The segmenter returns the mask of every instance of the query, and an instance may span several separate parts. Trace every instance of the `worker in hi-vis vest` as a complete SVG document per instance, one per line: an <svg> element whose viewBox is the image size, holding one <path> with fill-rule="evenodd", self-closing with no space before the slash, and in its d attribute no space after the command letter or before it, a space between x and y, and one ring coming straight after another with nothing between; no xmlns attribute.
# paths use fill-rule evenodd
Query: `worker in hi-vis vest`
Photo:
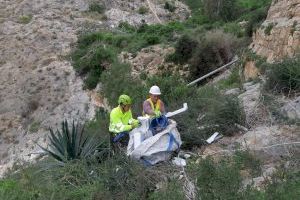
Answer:
<svg viewBox="0 0 300 200"><path fill-rule="evenodd" d="M112 142L114 143L119 142L124 145L127 145L129 140L129 131L139 126L139 121L137 120L132 117L131 106L132 102L131 98L127 95L124 95L124 94L119 97L118 102L119 105L111 111L110 116L110 120L109 131L111 132L112 136Z"/></svg>
<svg viewBox="0 0 300 200"><path fill-rule="evenodd" d="M165 107L163 101L161 100L160 99L161 92L159 87L155 85L151 87L149 93L150 98L144 101L143 106L143 114L144 116L157 117L162 116L160 115L165 114Z"/></svg>

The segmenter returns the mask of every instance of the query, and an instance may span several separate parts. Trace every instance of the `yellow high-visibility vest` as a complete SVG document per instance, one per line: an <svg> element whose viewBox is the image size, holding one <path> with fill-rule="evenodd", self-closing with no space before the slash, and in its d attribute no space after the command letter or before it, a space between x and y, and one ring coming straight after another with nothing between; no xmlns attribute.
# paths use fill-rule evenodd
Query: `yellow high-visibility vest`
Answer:
<svg viewBox="0 0 300 200"><path fill-rule="evenodd" d="M147 100L150 104L152 109L154 112L159 111L160 111L161 102L159 98L154 106L154 104L151 100L151 98L148 98ZM144 113L144 110L143 113L144 117L146 115L148 115Z"/></svg>

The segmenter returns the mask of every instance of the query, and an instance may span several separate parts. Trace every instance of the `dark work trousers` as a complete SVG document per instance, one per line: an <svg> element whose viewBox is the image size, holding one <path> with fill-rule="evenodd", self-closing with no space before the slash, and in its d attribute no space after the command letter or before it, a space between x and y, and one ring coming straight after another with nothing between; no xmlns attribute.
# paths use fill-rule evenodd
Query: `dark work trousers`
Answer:
<svg viewBox="0 0 300 200"><path fill-rule="evenodd" d="M122 149L126 149L129 141L129 132L125 132L127 131L116 134L118 135L113 136L113 133L110 134L111 138L111 143L113 150Z"/></svg>

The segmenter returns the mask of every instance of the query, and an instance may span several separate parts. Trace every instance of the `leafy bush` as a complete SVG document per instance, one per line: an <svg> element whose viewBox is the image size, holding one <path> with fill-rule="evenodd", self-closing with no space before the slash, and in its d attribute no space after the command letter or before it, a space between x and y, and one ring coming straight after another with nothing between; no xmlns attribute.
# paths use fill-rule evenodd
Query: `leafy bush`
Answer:
<svg viewBox="0 0 300 200"><path fill-rule="evenodd" d="M146 14L148 12L148 8L144 6L143 6L138 9L138 13L142 15Z"/></svg>
<svg viewBox="0 0 300 200"><path fill-rule="evenodd" d="M201 160L199 164L193 164L188 167L188 171L189 175L197 180L196 184L198 191L198 199L268 199L263 192L259 191L251 186L247 186L245 189L242 185L242 178L240 174L240 167L234 162L229 158L227 156L219 161L215 161L209 156L208 158Z"/></svg>
<svg viewBox="0 0 300 200"><path fill-rule="evenodd" d="M93 70L94 70L94 73L101 72L107 67L107 65L113 61L115 57L115 53L112 48L108 48L106 47L101 44L97 44L95 45L91 45L89 48L76 51L73 55L74 67L77 72L82 75L83 75Z"/></svg>
<svg viewBox="0 0 300 200"><path fill-rule="evenodd" d="M240 169L249 169L252 176L256 177L260 176L262 171L261 166L261 161L248 151L237 151L234 156L233 158L235 162L235 163L239 168Z"/></svg>
<svg viewBox="0 0 300 200"><path fill-rule="evenodd" d="M250 10L260 9L259 8L267 6L271 4L272 0L238 0L238 5L242 8Z"/></svg>
<svg viewBox="0 0 300 200"><path fill-rule="evenodd" d="M178 182L178 180L173 179L162 187L159 191L154 191L156 192L151 193L148 199L151 200L159 200L163 199L174 200L182 200L186 199L186 198L183 191L182 192L181 186Z"/></svg>
<svg viewBox="0 0 300 200"><path fill-rule="evenodd" d="M142 165L132 160L125 155L121 154L118 154L112 159L107 160L103 165L100 165L98 169L100 173L101 179L98 181L103 185L104 185L108 192L114 197L118 199L146 199L149 193L155 189L155 183L157 183L156 179L160 180L160 177L153 173Z"/></svg>
<svg viewBox="0 0 300 200"><path fill-rule="evenodd" d="M28 24L32 19L32 15L31 14L29 15L25 15L19 16L18 22L22 24Z"/></svg>
<svg viewBox="0 0 300 200"><path fill-rule="evenodd" d="M274 24L273 23L269 23L267 27L266 27L264 31L265 35L269 35L268 36L270 35L272 30L274 26Z"/></svg>
<svg viewBox="0 0 300 200"><path fill-rule="evenodd" d="M238 195L242 180L238 168L229 162L223 159L220 163L216 163L211 159L209 158L201 161L199 165L193 165L189 168L192 174L192 177L197 177L197 184L199 199L238 199L236 198L232 198Z"/></svg>
<svg viewBox="0 0 300 200"><path fill-rule="evenodd" d="M99 14L103 14L105 10L105 6L101 4L99 4L95 2L94 2L90 4L89 7L89 11L92 12L98 12Z"/></svg>
<svg viewBox="0 0 300 200"><path fill-rule="evenodd" d="M0 199L11 199L22 200L26 200L37 199L37 198L39 194L35 192L31 191L29 191L21 186L22 185L15 180L7 179L5 180L0 180Z"/></svg>
<svg viewBox="0 0 300 200"><path fill-rule="evenodd" d="M136 28L128 23L129 22L123 21L121 22L120 22L118 26L120 29L129 33L132 33L136 31Z"/></svg>
<svg viewBox="0 0 300 200"><path fill-rule="evenodd" d="M175 47L175 53L170 56L169 60L183 64L184 63L188 62L188 61L193 55L195 48L199 45L197 41L196 40L191 38L189 35L185 34L186 35L181 36L178 41Z"/></svg>
<svg viewBox="0 0 300 200"><path fill-rule="evenodd" d="M294 171L290 171L285 169L286 170L280 170L274 175L273 175L271 183L266 187L266 197L269 199L296 199L299 197L300 193L300 174L299 170Z"/></svg>
<svg viewBox="0 0 300 200"><path fill-rule="evenodd" d="M222 89L238 88L242 88L242 81L239 73L239 69L238 66L235 66L232 70L230 75L227 79L221 80L217 83L218 88L224 90Z"/></svg>
<svg viewBox="0 0 300 200"><path fill-rule="evenodd" d="M243 37L244 35L244 31L241 27L240 25L235 22L231 22L233 23L226 23L223 27L224 32L226 33L230 33L234 35L239 38Z"/></svg>
<svg viewBox="0 0 300 200"><path fill-rule="evenodd" d="M300 62L300 58L299 56L295 58L290 58L286 59L279 63L272 64L271 63L270 68L267 72L267 77L266 88L275 92L289 94L295 92L299 92L300 90L300 67L299 69Z"/></svg>
<svg viewBox="0 0 300 200"><path fill-rule="evenodd" d="M194 79L206 74L219 67L223 64L225 64L231 60L238 47L238 39L232 35L219 30L209 31L204 34L201 34L197 39L193 39L190 35L183 35L178 41L175 47L175 53L169 56L168 60L178 62L182 64L189 63L190 69L190 79Z"/></svg>
<svg viewBox="0 0 300 200"><path fill-rule="evenodd" d="M79 159L83 159L90 158L95 152L100 144L96 138L89 135L84 134L84 127L79 124L75 125L74 121L70 132L67 121L62 122L62 127L61 131L57 130L55 134L52 129L50 129L49 144L50 148L45 148L40 146L45 152L57 160L63 162L67 162L68 160Z"/></svg>
<svg viewBox="0 0 300 200"><path fill-rule="evenodd" d="M237 41L236 37L232 36L231 34L225 33L219 30L215 31L211 31L207 32L204 36L199 39L200 44L193 55L190 61L190 69L191 79L194 79L206 74L224 64L228 63L233 57L233 56L237 50Z"/></svg>
<svg viewBox="0 0 300 200"><path fill-rule="evenodd" d="M169 10L167 11L174 12L176 9L176 7L173 2L167 1L166 3L165 1L164 9Z"/></svg>

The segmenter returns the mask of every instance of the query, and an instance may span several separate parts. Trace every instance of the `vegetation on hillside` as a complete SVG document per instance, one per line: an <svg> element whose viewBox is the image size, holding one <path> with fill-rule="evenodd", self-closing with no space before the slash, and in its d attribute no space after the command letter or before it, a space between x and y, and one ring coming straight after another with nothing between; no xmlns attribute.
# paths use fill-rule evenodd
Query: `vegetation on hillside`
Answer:
<svg viewBox="0 0 300 200"><path fill-rule="evenodd" d="M202 75L231 60L234 55L242 52L253 32L265 18L271 0L205 0L201 1L185 0L192 10L192 17L185 22L172 22L162 25L150 25L144 24L139 27L134 27L125 22L120 23L117 31L108 31L90 33L81 36L71 56L74 68L78 74L84 77L84 88L93 89L101 81L101 91L107 99L110 106L116 106L119 94L129 94L133 100L133 112L135 116L140 115L142 102L147 98L148 88L154 84L159 85L163 93L162 98L168 110L178 109L184 102L188 102L189 112L176 116L177 127L182 137L184 149L189 150L203 145L208 136L215 132L228 136L234 135L240 131L236 124L246 126L244 112L236 95L224 95L224 89L241 87L242 80L239 75L239 63L234 67L230 76L226 79L211 85L188 87L187 82ZM51 131L49 155L53 156L30 166L15 166L15 170L0 181L0 199L20 199L24 200L41 199L152 199L184 199L188 189L187 182L194 184L196 199L296 199L300 194L300 179L299 168L287 170L282 166L271 179L266 179L261 191L252 184L244 185L243 179L262 176L261 160L249 151L238 151L232 156L214 160L211 156L201 160L197 157L189 159L189 163L184 172L168 163L162 163L156 166L146 167L142 164L132 160L122 153L112 151L108 130L109 116L106 110L99 110L93 120L86 122L85 129L75 125L71 127L65 122L57 132ZM145 74L143 78L133 78L131 74L131 65L118 61L118 55L122 50L136 54L140 49L155 44L167 44L175 47L175 54L169 55L168 60L180 64L189 64L191 75L186 80L177 74L172 75L167 71L157 76L149 76ZM299 58L293 60L289 59L269 66L262 61L259 65L267 77L266 90L278 93L288 94L300 92ZM89 9L93 12L103 13L104 6L93 3ZM175 5L171 1L167 1L164 8L173 13ZM141 7L138 11L141 15L149 11ZM54 165L56 159L65 163L60 165ZM297 163L297 158L290 157L291 162ZM248 21L245 26L238 23L244 20ZM244 178L245 172L250 174Z"/></svg>

